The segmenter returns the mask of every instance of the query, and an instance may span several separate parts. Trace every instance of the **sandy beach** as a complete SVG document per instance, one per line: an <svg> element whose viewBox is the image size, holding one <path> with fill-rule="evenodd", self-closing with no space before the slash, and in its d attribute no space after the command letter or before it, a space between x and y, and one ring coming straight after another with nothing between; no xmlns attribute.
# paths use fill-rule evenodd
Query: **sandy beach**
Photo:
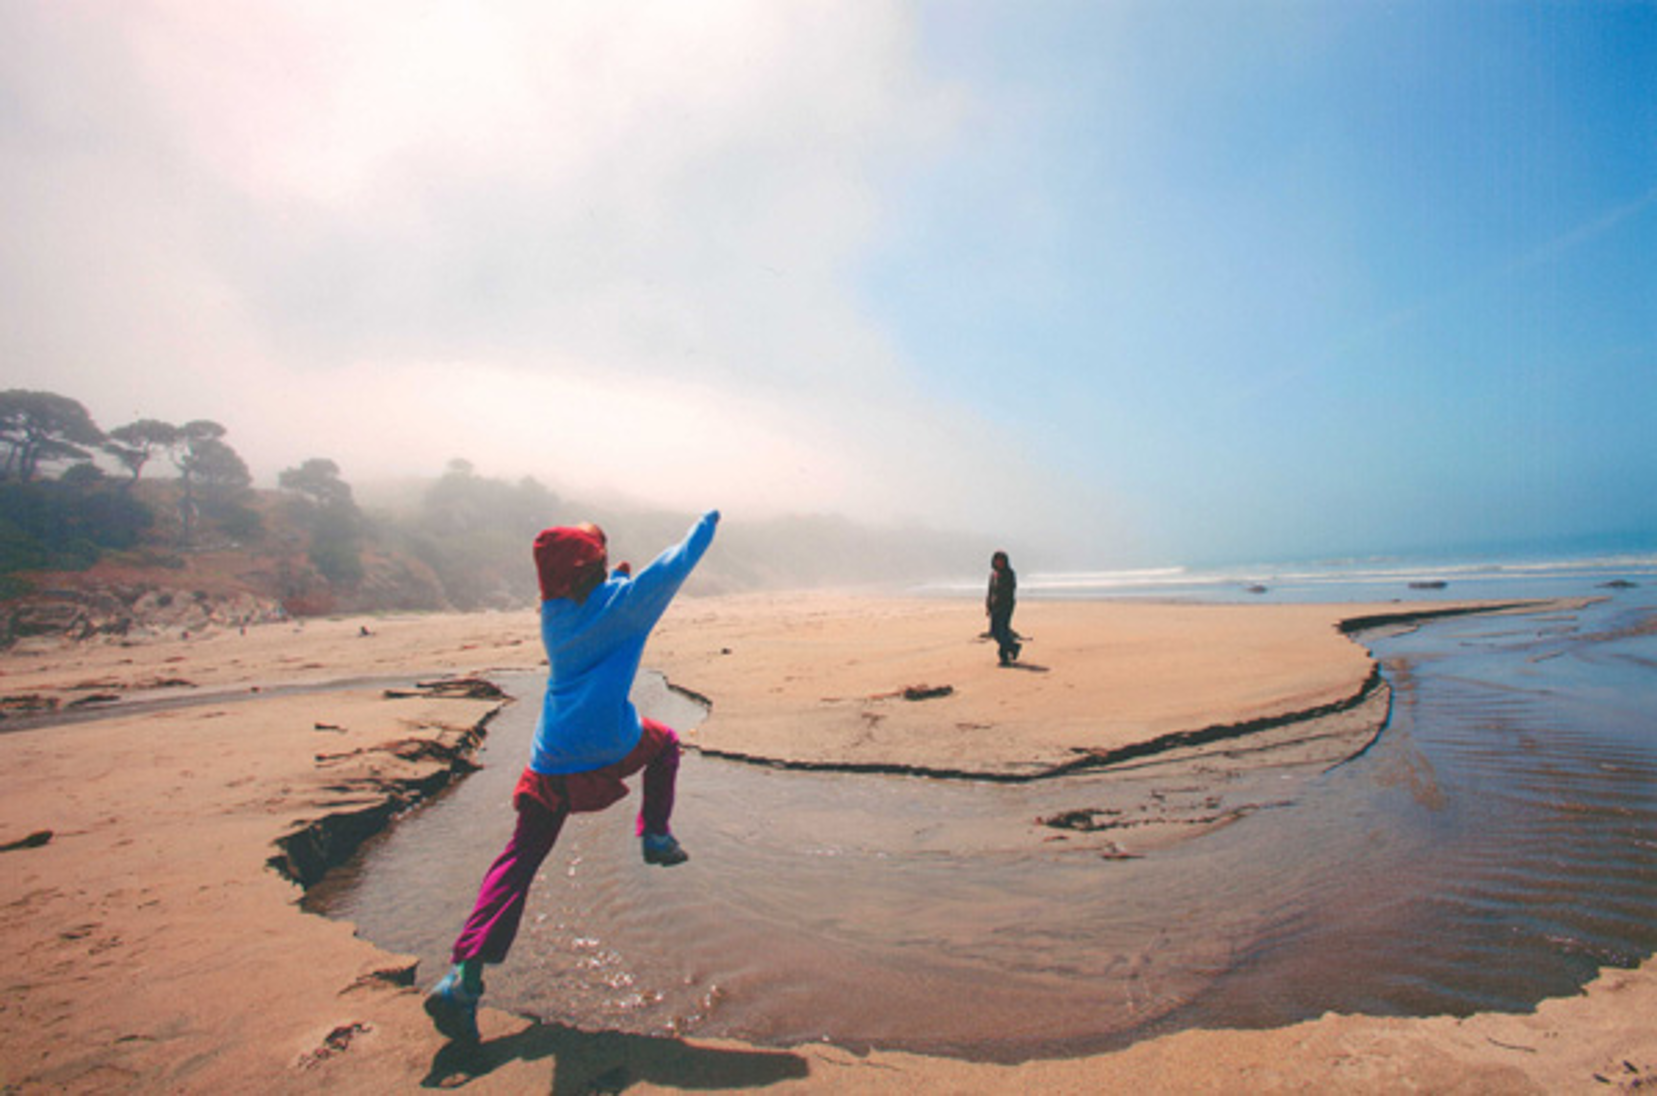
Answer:
<svg viewBox="0 0 1658 1097"><path fill-rule="evenodd" d="M1654 1092L1654 960L1632 970L1606 969L1583 995L1543 1002L1533 1013L1414 1018L1333 1015L1271 1031L1182 1031L1101 1055L1000 1065L818 1044L789 1048L577 1029L486 1010L481 1054L445 1047L421 1010L421 987L436 975L354 936L351 926L300 911L302 887L353 843L456 777L502 704L476 681L542 663L532 612L321 620L128 645L31 641L0 656L0 764L9 778L0 818L4 937L14 964L0 1015L0 1086L7 1092L640 1092ZM1015 622L1028 639L1020 667L999 669L976 602L808 595L682 599L659 628L644 662L709 703L709 717L686 741L705 753L787 766L1021 781L1141 756L1204 752L1206 773L1226 744L1244 740L1313 766L1360 751L1386 720L1388 693L1365 649L1337 628L1345 618L1417 607L1229 606L1033 602ZM1073 840L1151 848L1213 825L1168 804L1156 827L1082 832Z"/></svg>

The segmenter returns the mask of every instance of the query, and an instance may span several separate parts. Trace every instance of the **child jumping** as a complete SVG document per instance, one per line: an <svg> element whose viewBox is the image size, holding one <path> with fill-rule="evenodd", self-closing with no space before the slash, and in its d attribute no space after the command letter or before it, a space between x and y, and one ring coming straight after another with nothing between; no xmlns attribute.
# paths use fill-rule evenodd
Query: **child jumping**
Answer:
<svg viewBox="0 0 1658 1097"><path fill-rule="evenodd" d="M591 525L545 529L533 543L541 597L541 632L549 663L548 683L535 734L532 756L514 791L517 826L506 847L486 873L474 908L452 949L453 967L429 993L424 1005L440 1033L456 1041L479 1041L476 1013L483 990L482 965L503 963L516 935L531 884L571 812L599 812L627 795L622 779L643 770L643 801L637 824L645 863L671 867L689 858L668 829L681 748L674 730L639 716L628 697L650 632L712 541L720 514L711 510L693 526L686 537L632 577L624 564L607 576L607 545L603 530Z"/></svg>

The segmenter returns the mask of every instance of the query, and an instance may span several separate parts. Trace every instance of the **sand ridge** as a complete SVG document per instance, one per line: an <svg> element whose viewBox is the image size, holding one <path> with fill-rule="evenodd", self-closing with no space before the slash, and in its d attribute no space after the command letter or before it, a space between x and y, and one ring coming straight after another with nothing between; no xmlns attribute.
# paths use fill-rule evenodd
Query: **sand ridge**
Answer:
<svg viewBox="0 0 1658 1097"><path fill-rule="evenodd" d="M676 684L710 699L712 712L688 740L708 753L804 766L1017 778L1039 776L1209 731L1250 730L1353 707L1377 687L1375 661L1339 626L1354 616L1402 620L1447 611L1443 606L1214 605L1130 602L1032 602L1020 607L1014 626L1027 640L1017 666L1000 668L978 603L956 599L874 599L811 594L784 599L763 595L692 603L653 639L646 660Z"/></svg>

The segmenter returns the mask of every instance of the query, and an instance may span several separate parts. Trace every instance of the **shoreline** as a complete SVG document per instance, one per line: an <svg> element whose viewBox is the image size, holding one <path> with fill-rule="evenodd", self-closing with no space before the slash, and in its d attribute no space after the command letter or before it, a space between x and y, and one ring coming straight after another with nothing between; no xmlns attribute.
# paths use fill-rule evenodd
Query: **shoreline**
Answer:
<svg viewBox="0 0 1658 1097"><path fill-rule="evenodd" d="M448 1082L493 1091L559 1092L608 1083L640 1092L705 1088L792 1092L1056 1091L1147 1092L1590 1090L1652 1093L1654 959L1632 970L1604 969L1585 995L1542 1002L1534 1013L1405 1019L1331 1016L1272 1031L1180 1031L1101 1055L998 1066L876 1050L863 1058L826 1045L770 1050L721 1041L583 1033L486 1010L484 1061L459 1061L428 1028L417 985L435 976L354 937L350 926L302 913L294 886L266 866L284 838L346 819L376 826L453 776L501 702L456 697L386 698L380 691L276 692L238 703L209 699L171 711L100 711L98 720L0 735L12 787L0 811L8 945L31 960L0 1014L0 1085L11 1091L415 1092ZM345 665L373 673L401 659L463 677L523 664L528 614L502 634L503 615L473 615L396 629L374 618L366 638L354 619L290 633L232 669L223 644L183 654L172 645L69 653L58 667L39 668L39 653L0 656L7 689L56 676L67 694L87 682L189 668L175 676L226 687ZM663 626L669 644L707 640L713 603L691 600ZM50 830L41 844L10 849L11 841Z"/></svg>

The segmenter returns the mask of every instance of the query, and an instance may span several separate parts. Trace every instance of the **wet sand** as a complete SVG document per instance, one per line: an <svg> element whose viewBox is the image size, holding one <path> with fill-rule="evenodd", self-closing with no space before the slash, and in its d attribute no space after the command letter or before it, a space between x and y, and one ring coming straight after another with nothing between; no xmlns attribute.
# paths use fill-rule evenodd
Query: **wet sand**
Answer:
<svg viewBox="0 0 1658 1097"><path fill-rule="evenodd" d="M1001 1066L879 1051L863 1056L819 1044L777 1051L709 1041L579 1031L486 1011L481 1058L443 1047L421 1012L419 984L434 977L297 908L300 889L268 862L304 876L342 834L383 824L387 810L441 784L498 702L468 697L385 697L377 687L278 695L275 687L387 676L473 675L539 664L533 614L311 622L129 647L25 648L0 656L0 694L64 708L80 698L212 697L207 703L125 714L118 699L95 721L0 734L7 793L0 807L5 941L14 964L0 1015L0 1086L16 1092L412 1092L442 1084L480 1092L746 1090L769 1092L1652 1092L1654 1068L1654 967L1604 972L1585 996L1546 1002L1533 1014L1414 1019L1331 1017L1265 1032L1184 1031L1101 1056ZM1015 626L1031 636L1021 669L998 669L975 604L810 597L684 600L664 623L645 661L714 702L711 719L690 739L701 748L798 764L975 772L1017 779L1188 733L1289 727L1304 713L1349 714L1370 689L1370 658L1333 626L1354 608L1038 604L1022 607ZM949 695L906 701L903 689L951 686Z"/></svg>

